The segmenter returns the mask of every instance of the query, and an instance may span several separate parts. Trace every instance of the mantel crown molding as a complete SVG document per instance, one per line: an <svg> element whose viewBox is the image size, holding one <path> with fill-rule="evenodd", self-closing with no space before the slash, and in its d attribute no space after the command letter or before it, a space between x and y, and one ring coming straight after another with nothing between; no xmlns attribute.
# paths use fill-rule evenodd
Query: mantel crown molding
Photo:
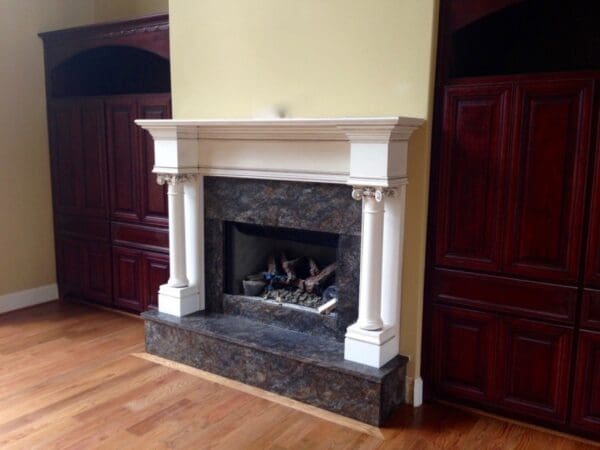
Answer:
<svg viewBox="0 0 600 450"><path fill-rule="evenodd" d="M399 140L408 140L412 134L424 121L420 119L400 117L373 117L371 118L348 118L300 119L281 119L179 120L136 120L137 124L150 132L155 139L192 139L201 140L205 139L226 140L238 139L243 140L286 140L372 142L378 142L382 143Z"/></svg>
<svg viewBox="0 0 600 450"><path fill-rule="evenodd" d="M197 173L203 175L312 182L323 182L367 186L395 187L406 183L408 141L411 135L424 121L420 119L400 117L373 117L367 118L197 120L136 120L137 124L151 134L155 141L155 173Z"/></svg>

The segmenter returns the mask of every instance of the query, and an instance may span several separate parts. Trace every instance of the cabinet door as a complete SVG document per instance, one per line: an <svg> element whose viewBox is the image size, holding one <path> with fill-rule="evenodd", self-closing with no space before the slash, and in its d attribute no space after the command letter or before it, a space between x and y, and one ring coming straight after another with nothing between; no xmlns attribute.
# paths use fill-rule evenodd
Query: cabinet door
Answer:
<svg viewBox="0 0 600 450"><path fill-rule="evenodd" d="M146 309L151 308L156 309L158 306L158 291L160 286L167 283L169 276L169 256L164 254L156 253L145 253L144 258L144 270L145 282L144 282L146 305Z"/></svg>
<svg viewBox="0 0 600 450"><path fill-rule="evenodd" d="M112 268L110 245L106 243L87 242L85 249L86 251L84 269L85 267L84 282L84 295L87 300L107 305L112 304Z"/></svg>
<svg viewBox="0 0 600 450"><path fill-rule="evenodd" d="M571 424L575 427L581 430L593 433L600 438L600 333L587 331L582 331L579 336L579 340L574 388L574 393Z"/></svg>
<svg viewBox="0 0 600 450"><path fill-rule="evenodd" d="M78 104L74 102L60 101L51 103L49 110L49 127L54 207L56 212L75 214L80 213L81 199L81 191L80 187L82 160L79 129Z"/></svg>
<svg viewBox="0 0 600 450"><path fill-rule="evenodd" d="M116 220L133 221L138 221L140 217L139 204L139 160L137 148L137 138L138 134L134 122L136 115L136 102L134 97L121 97L114 99L106 100L107 145L109 164L109 172L111 199L111 217Z"/></svg>
<svg viewBox="0 0 600 450"><path fill-rule="evenodd" d="M142 129L138 129L140 145L141 163L140 181L141 183L141 217L143 222L154 225L168 225L168 212L167 205L166 186L161 186L156 183L156 175L152 173L154 165L154 143L150 134ZM155 95L145 95L140 97L138 101L138 118L147 119L167 119L171 117L170 104L170 94L157 94Z"/></svg>
<svg viewBox="0 0 600 450"><path fill-rule="evenodd" d="M129 310L140 312L144 310L143 285L143 255L141 251L115 246L112 247L113 258L113 281L114 301L116 305Z"/></svg>
<svg viewBox="0 0 600 450"><path fill-rule="evenodd" d="M501 404L509 410L545 420L563 423L566 417L569 385L570 364L572 340L572 328L550 325L544 323L518 319L506 319L503 324L500 351L503 368L501 372Z"/></svg>
<svg viewBox="0 0 600 450"><path fill-rule="evenodd" d="M107 191L108 179L106 158L104 112L104 107L102 101L96 100L86 100L81 102L79 109L79 124L82 164L80 172L81 180L81 213L89 216L108 217L108 198Z"/></svg>
<svg viewBox="0 0 600 450"><path fill-rule="evenodd" d="M495 378L496 374L495 368L496 360L498 320L496 315L460 308L435 306L433 313L433 329L434 375L436 388L439 392L453 397L481 401L491 401L494 397Z"/></svg>
<svg viewBox="0 0 600 450"><path fill-rule="evenodd" d="M585 280L587 285L600 289L600 117L598 120L596 138L595 165L594 169L591 202L589 232L587 244L587 255L585 273Z"/></svg>
<svg viewBox="0 0 600 450"><path fill-rule="evenodd" d="M496 271L500 269L502 218L506 186L504 170L508 135L511 84L481 86L454 86L446 89L444 103L443 134L439 168L438 203L436 254L436 263L447 267L477 269Z"/></svg>
<svg viewBox="0 0 600 450"><path fill-rule="evenodd" d="M511 176L508 215L509 221L505 257L505 272L530 277L571 283L576 281L578 275L587 165L589 149L592 85L591 81L568 80L564 81L524 82L517 86L515 101L516 108L512 144Z"/></svg>
<svg viewBox="0 0 600 450"><path fill-rule="evenodd" d="M75 239L63 238L57 238L56 242L57 262L57 270L59 289L61 298L67 298L72 297L79 298L83 289L83 284L82 267L84 267L84 242Z"/></svg>

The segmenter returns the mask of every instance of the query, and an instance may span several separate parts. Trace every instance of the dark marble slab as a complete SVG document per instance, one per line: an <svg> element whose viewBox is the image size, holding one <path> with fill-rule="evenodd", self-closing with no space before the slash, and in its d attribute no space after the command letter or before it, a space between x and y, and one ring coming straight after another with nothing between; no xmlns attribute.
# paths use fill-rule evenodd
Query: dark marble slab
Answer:
<svg viewBox="0 0 600 450"><path fill-rule="evenodd" d="M343 343L331 338L317 337L268 325L239 316L216 314L197 314L180 318L153 311L143 314L146 328L146 350L150 353L196 367L264 389L374 425L381 425L389 415L404 399L404 384L407 359L399 355L383 367L378 369L343 360Z"/></svg>
<svg viewBox="0 0 600 450"><path fill-rule="evenodd" d="M339 235L337 254L338 267L336 274L339 296L337 308L336 336L343 336L348 326L356 321L358 314L358 302L360 267L360 248L361 204L351 198L351 190L349 186L318 183L306 183L264 180L252 180L211 177L205 177L205 263L206 307L208 312L222 313L224 309L223 300L224 288L225 238L224 221L229 221L334 233ZM281 315L274 321L280 325L287 326L281 321L286 317L290 319L288 328L297 329L302 319L294 320L291 315ZM330 323L326 321L322 326L329 327Z"/></svg>
<svg viewBox="0 0 600 450"><path fill-rule="evenodd" d="M342 341L346 332L341 330L338 324L338 314L334 312L327 314L319 314L315 309L299 307L294 305L280 304L257 297L250 297L225 294L223 298L223 310L225 314L232 314L242 316L247 318L283 328L301 332L315 336L326 336Z"/></svg>
<svg viewBox="0 0 600 450"><path fill-rule="evenodd" d="M245 223L293 228L342 234L361 235L361 203L351 199L351 186L321 183L309 183L266 180L258 180L214 177L206 177L204 181L205 193L205 218Z"/></svg>

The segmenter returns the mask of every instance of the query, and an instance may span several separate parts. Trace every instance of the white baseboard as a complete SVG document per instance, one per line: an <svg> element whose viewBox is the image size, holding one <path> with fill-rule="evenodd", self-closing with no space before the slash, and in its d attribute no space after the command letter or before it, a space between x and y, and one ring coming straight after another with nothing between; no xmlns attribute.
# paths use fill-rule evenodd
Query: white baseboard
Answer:
<svg viewBox="0 0 600 450"><path fill-rule="evenodd" d="M421 377L414 378L407 376L406 379L406 403L411 404L415 407L421 406L423 402L423 381Z"/></svg>
<svg viewBox="0 0 600 450"><path fill-rule="evenodd" d="M55 300L58 299L58 288L56 283L25 290L2 295L0 295L0 314Z"/></svg>

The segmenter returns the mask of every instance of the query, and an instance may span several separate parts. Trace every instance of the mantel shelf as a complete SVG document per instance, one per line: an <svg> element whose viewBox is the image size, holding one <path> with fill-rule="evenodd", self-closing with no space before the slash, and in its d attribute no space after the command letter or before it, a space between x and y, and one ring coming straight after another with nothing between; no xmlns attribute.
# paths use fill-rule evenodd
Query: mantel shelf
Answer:
<svg viewBox="0 0 600 450"><path fill-rule="evenodd" d="M171 120L137 120L137 124L150 132L155 142L155 172L169 174L197 173L202 175L333 183L389 187L405 183L407 143L413 132L423 123L423 119L400 117L365 117L361 118L320 118Z"/></svg>

